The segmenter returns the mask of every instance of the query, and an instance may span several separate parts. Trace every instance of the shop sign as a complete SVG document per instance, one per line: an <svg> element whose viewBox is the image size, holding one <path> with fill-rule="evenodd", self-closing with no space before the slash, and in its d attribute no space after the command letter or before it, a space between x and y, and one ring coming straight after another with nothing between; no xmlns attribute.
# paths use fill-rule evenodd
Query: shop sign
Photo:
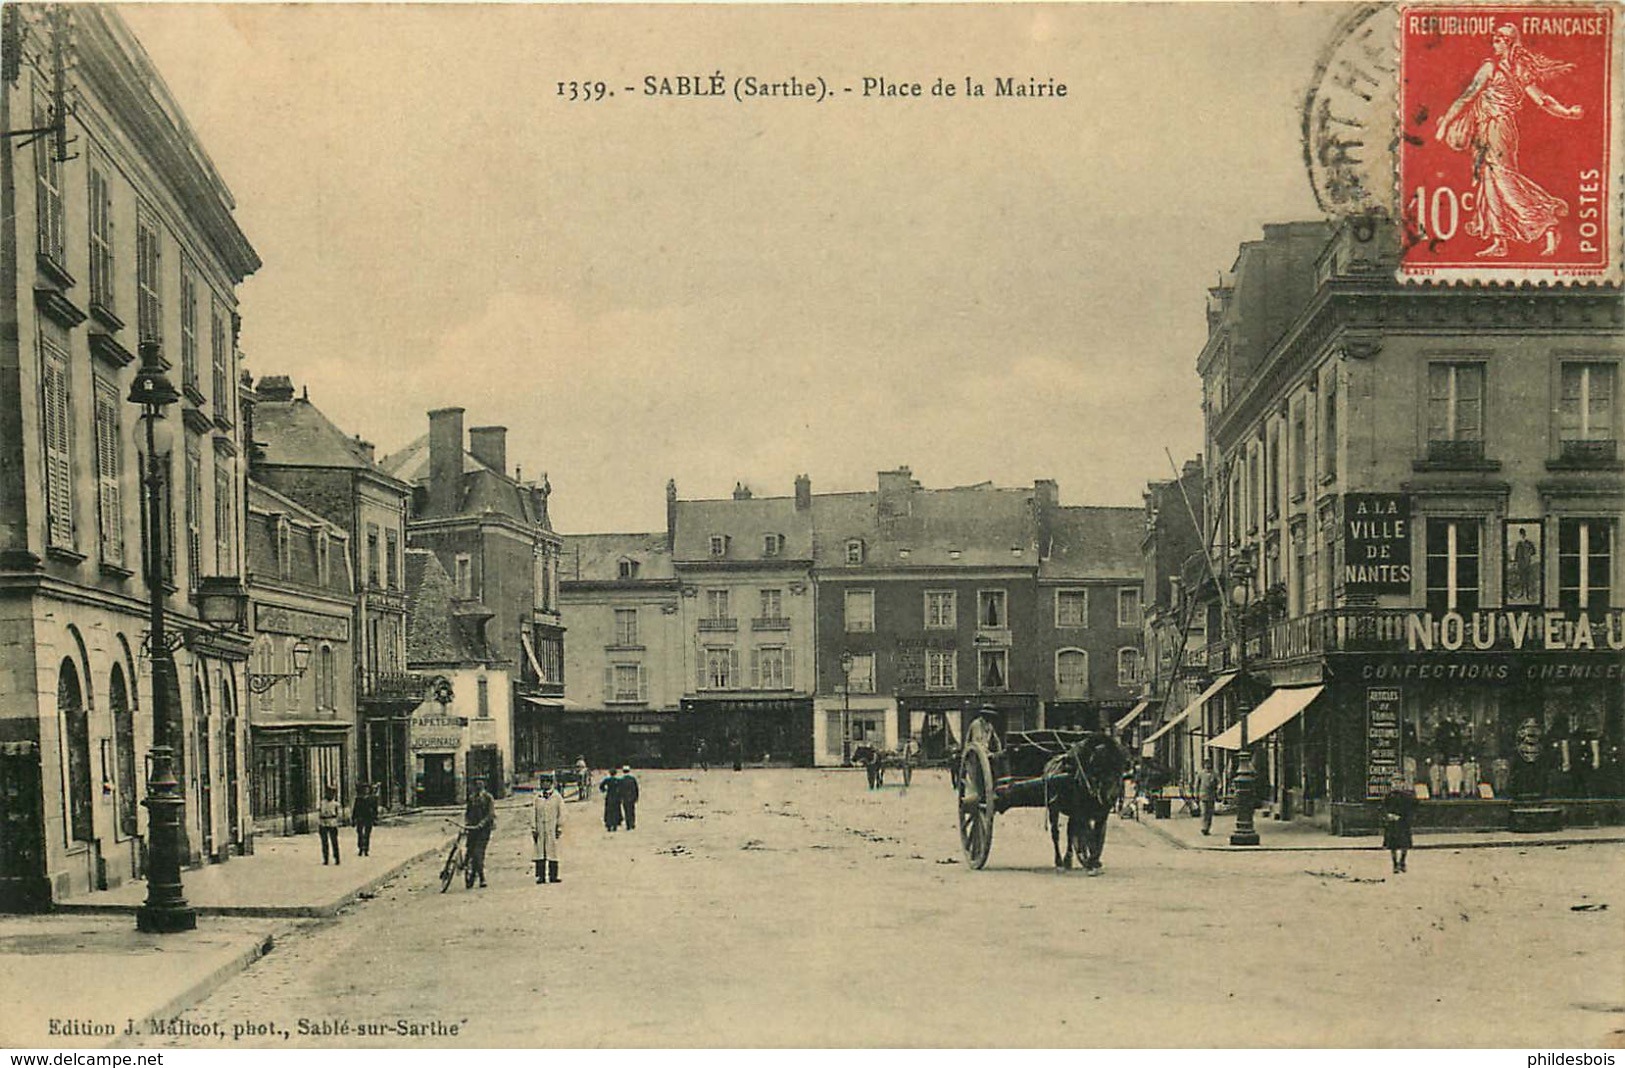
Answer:
<svg viewBox="0 0 1625 1068"><path fill-rule="evenodd" d="M349 619L345 617L335 617L278 606L260 603L255 605L255 628L260 632L284 634L343 642L349 642Z"/></svg>
<svg viewBox="0 0 1625 1068"><path fill-rule="evenodd" d="M410 748L414 751L442 752L459 750L462 746L464 721L459 717L436 712L414 717L411 723Z"/></svg>
<svg viewBox="0 0 1625 1068"><path fill-rule="evenodd" d="M1412 587L1410 497L1404 494L1352 493L1344 495L1344 560L1343 577L1345 590L1355 594L1408 593Z"/></svg>
<svg viewBox="0 0 1625 1068"><path fill-rule="evenodd" d="M1386 795L1395 774L1399 772L1401 755L1400 726L1401 691L1398 687L1373 687L1367 689L1367 734L1368 772L1367 797L1374 799Z"/></svg>
<svg viewBox="0 0 1625 1068"><path fill-rule="evenodd" d="M1625 610L1618 609L1595 614L1582 611L1572 615L1556 610L1537 612L1522 610L1477 611L1466 616L1452 611L1436 617L1432 612L1410 612L1405 617L1406 647L1413 652L1440 650L1510 651L1533 650L1586 652L1600 650L1625 651Z"/></svg>
<svg viewBox="0 0 1625 1068"><path fill-rule="evenodd" d="M1572 659L1463 653L1455 655L1437 655L1421 659L1380 658L1362 662L1359 671L1360 680L1376 682L1438 682L1499 684L1517 681L1569 683L1618 680L1625 677L1625 665L1616 657L1606 656Z"/></svg>

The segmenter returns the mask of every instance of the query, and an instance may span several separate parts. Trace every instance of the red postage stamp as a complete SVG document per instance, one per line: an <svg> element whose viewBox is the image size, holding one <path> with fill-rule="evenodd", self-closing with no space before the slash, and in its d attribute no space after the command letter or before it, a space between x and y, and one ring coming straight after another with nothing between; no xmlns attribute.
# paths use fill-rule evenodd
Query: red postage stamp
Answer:
<svg viewBox="0 0 1625 1068"><path fill-rule="evenodd" d="M1400 17L1398 199L1405 238L1399 273L1401 280L1576 283L1621 281L1619 64L1618 9L1611 5L1532 4L1517 6L1455 4L1401 7Z"/></svg>

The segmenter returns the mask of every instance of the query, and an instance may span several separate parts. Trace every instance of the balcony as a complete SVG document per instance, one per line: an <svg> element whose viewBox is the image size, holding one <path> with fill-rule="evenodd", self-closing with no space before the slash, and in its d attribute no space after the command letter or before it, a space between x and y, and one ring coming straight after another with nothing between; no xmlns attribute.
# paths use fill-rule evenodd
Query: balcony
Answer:
<svg viewBox="0 0 1625 1068"><path fill-rule="evenodd" d="M792 628L789 617L759 617L753 619L751 623L752 632L777 631L788 631Z"/></svg>
<svg viewBox="0 0 1625 1068"><path fill-rule="evenodd" d="M363 671L360 675L360 696L364 699L384 701L422 701L428 694L428 677L420 674L401 672Z"/></svg>
<svg viewBox="0 0 1625 1068"><path fill-rule="evenodd" d="M1481 439L1434 439L1428 441L1426 458L1413 461L1413 469L1419 471L1448 470L1494 471L1500 468L1500 462L1485 458L1484 443Z"/></svg>
<svg viewBox="0 0 1625 1068"><path fill-rule="evenodd" d="M1618 452L1618 443L1616 439L1574 439L1561 441L1559 458L1548 462L1548 468L1556 470L1618 470L1622 468Z"/></svg>
<svg viewBox="0 0 1625 1068"><path fill-rule="evenodd" d="M698 629L702 632L735 632L738 628L738 622L736 618L718 617L707 617L698 620Z"/></svg>

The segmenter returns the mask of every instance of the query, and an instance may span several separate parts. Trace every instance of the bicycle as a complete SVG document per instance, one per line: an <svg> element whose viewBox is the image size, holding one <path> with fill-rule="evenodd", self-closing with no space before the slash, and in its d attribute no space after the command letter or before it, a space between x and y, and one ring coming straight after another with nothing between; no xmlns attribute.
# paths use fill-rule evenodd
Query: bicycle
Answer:
<svg viewBox="0 0 1625 1068"><path fill-rule="evenodd" d="M440 873L441 892L445 893L459 872L463 872L466 868L467 860L464 845L467 831L466 827L459 826L458 833L451 846Z"/></svg>

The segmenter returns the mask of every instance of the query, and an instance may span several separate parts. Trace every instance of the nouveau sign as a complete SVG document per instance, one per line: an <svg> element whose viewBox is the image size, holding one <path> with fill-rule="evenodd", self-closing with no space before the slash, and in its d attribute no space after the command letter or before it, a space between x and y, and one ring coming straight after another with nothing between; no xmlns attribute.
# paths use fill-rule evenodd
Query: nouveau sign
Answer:
<svg viewBox="0 0 1625 1068"><path fill-rule="evenodd" d="M1352 493L1344 495L1343 525L1344 555L1343 581L1347 592L1362 594L1383 593L1408 593L1412 587L1410 499L1404 494Z"/></svg>
<svg viewBox="0 0 1625 1068"><path fill-rule="evenodd" d="M1405 617L1406 647L1413 652L1440 650L1511 651L1564 651L1625 650L1625 610L1616 609L1593 615L1584 611L1573 615L1557 610L1538 612L1519 610L1479 611L1466 616L1452 611L1436 617L1431 612L1413 612Z"/></svg>

